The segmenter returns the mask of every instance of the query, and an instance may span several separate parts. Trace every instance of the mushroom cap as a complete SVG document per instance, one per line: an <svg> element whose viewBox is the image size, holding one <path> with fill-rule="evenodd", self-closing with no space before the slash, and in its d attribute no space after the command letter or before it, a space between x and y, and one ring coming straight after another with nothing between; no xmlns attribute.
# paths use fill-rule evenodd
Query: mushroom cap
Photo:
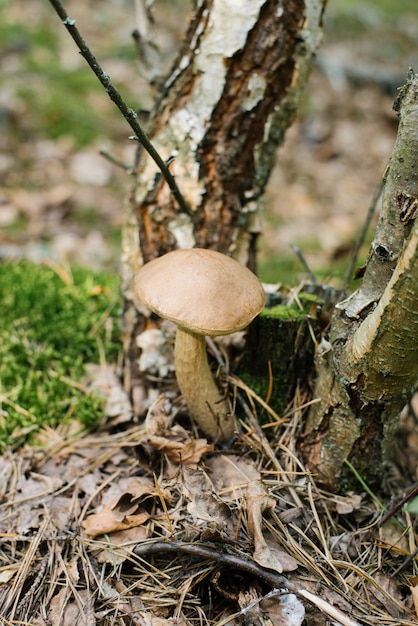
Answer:
<svg viewBox="0 0 418 626"><path fill-rule="evenodd" d="M149 262L140 269L135 278L135 290L140 300L150 309L161 317L172 321L185 330L204 335L225 335L245 328L265 305L265 293L260 281L250 270L231 258L221 253L206 249L195 248L175 250Z"/></svg>

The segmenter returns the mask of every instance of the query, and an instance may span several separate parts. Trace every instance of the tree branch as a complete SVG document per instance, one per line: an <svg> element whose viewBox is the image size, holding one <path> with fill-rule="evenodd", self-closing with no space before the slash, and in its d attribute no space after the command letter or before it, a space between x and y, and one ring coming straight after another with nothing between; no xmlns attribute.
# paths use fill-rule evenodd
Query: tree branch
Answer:
<svg viewBox="0 0 418 626"><path fill-rule="evenodd" d="M80 52L104 88L109 97L116 105L136 135L134 138L138 140L157 165L179 205L182 210L192 216L193 212L185 200L177 185L175 179L171 173L167 164L162 158L149 139L137 120L137 113L127 105L107 74L103 70L75 25L75 20L71 19L67 13L59 0L48 0L53 7L71 36L78 47Z"/></svg>
<svg viewBox="0 0 418 626"><path fill-rule="evenodd" d="M219 565L225 567L229 570L236 570L255 577L274 588L278 594L290 592L306 600L315 606L322 612L345 626L361 626L360 623L316 595L302 588L276 572L261 566L254 561L241 556L222 551L200 544L182 543L178 542L172 543L160 541L140 542L133 552L143 558L151 555L184 554L197 558L214 561Z"/></svg>

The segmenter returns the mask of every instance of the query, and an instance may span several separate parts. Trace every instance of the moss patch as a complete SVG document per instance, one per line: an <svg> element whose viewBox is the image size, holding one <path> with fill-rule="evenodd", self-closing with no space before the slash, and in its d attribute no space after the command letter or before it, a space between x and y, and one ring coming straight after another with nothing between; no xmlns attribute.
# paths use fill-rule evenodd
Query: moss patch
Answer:
<svg viewBox="0 0 418 626"><path fill-rule="evenodd" d="M298 307L296 306L288 306L285 304L279 304L269 308L264 309L260 314L261 317L268 318L273 318L279 320L291 320L302 319L306 317L306 312Z"/></svg>
<svg viewBox="0 0 418 626"><path fill-rule="evenodd" d="M49 267L22 262L2 262L0 266L0 288L2 313L0 323L0 446L15 443L44 425L53 426L72 416L88 427L97 423L101 415L99 399L82 391L78 385L84 374L84 363L99 362L101 352L110 361L116 358L118 346L118 325L119 315L118 280L116 276L104 273L93 274L85 269L75 268L58 273Z"/></svg>

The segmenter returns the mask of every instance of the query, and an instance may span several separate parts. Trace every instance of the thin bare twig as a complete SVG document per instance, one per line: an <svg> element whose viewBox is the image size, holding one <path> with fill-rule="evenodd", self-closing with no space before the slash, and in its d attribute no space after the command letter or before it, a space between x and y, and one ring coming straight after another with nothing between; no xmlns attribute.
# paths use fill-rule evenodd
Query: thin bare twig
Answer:
<svg viewBox="0 0 418 626"><path fill-rule="evenodd" d="M145 542L138 544L134 551L137 555L143 557L147 555L172 553L185 554L199 558L215 561L220 565L246 573L255 577L276 589L284 589L283 593L290 592L309 601L316 606L324 613L335 619L345 626L361 626L358 622L315 595L289 581L286 577L272 570L262 567L254 561L225 552L221 552L203 545L184 543L171 543L159 541L155 542Z"/></svg>
<svg viewBox="0 0 418 626"><path fill-rule="evenodd" d="M59 0L49 0L58 15L71 36L78 47L80 52L104 88L109 97L117 106L135 134L134 138L138 140L157 165L165 179L174 197L183 211L189 214L193 214L191 210L180 191L174 178L170 171L168 166L157 151L137 120L137 113L127 105L107 74L103 70L75 25L75 20L70 18Z"/></svg>
<svg viewBox="0 0 418 626"><path fill-rule="evenodd" d="M309 266L300 248L300 247L293 243L291 243L290 246L298 258L305 270L312 284L318 284L318 282L312 271Z"/></svg>
<svg viewBox="0 0 418 626"><path fill-rule="evenodd" d="M360 232L348 266L344 278L342 288L342 292L346 291L355 267L361 247L363 244L373 216L376 210L377 205L383 190L384 184L382 180L369 206L367 214L361 230Z"/></svg>
<svg viewBox="0 0 418 626"><path fill-rule="evenodd" d="M387 510L378 522L378 526L380 527L396 514L402 507L412 499L418 495L418 484L417 483L399 502L395 503L388 511Z"/></svg>

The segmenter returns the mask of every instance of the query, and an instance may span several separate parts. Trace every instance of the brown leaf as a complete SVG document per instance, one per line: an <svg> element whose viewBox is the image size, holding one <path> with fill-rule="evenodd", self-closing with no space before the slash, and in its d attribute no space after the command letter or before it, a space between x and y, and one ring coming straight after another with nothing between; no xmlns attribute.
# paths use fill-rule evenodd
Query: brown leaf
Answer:
<svg viewBox="0 0 418 626"><path fill-rule="evenodd" d="M410 589L411 593L416 616L417 616L418 619L418 584L414 585L416 586L410 587Z"/></svg>
<svg viewBox="0 0 418 626"><path fill-rule="evenodd" d="M61 496L51 496L44 505L50 517L52 523L60 532L68 528L71 521L79 510L80 504L78 500L74 502L72 498Z"/></svg>
<svg viewBox="0 0 418 626"><path fill-rule="evenodd" d="M390 615L395 618L399 618L410 612L405 603L403 594L396 580L382 572L376 571L373 576L373 583L376 584L367 583L367 587L376 600L378 600Z"/></svg>
<svg viewBox="0 0 418 626"><path fill-rule="evenodd" d="M261 480L248 482L247 491L247 504L248 526L248 531L254 540L254 552L253 557L255 561L264 567L275 570L280 573L283 572L283 567L277 557L272 552L267 544L262 532L262 514L267 509L273 509L275 505L275 500L268 496L267 488Z"/></svg>
<svg viewBox="0 0 418 626"><path fill-rule="evenodd" d="M397 525L394 520L390 519L381 526L381 540L379 543L383 544L385 548L390 549L393 556L409 556L409 549L408 538L401 527Z"/></svg>
<svg viewBox="0 0 418 626"><path fill-rule="evenodd" d="M90 536L95 537L102 534L108 534L117 531L123 530L144 524L149 518L149 514L141 505L145 500L152 499L158 495L152 483L146 479L134 478L129 483L127 487L112 503L105 505L100 512L90 515L82 524L86 532ZM163 494L169 499L168 494Z"/></svg>
<svg viewBox="0 0 418 626"><path fill-rule="evenodd" d="M231 455L232 456L220 455L208 460L206 464L209 469L212 482L217 492L222 492L222 496L230 499L235 502L237 498L242 498L246 496L247 485L251 481L261 480L261 476L253 463L249 463L237 456Z"/></svg>
<svg viewBox="0 0 418 626"><path fill-rule="evenodd" d="M190 467L195 469L203 456L213 451L214 446L206 441L206 439L192 439L187 431L177 424L172 425L172 417L169 416L166 409L166 399L164 395L160 395L148 412L145 422L145 427L147 435L147 443L156 450L165 455L167 459L176 465L181 465Z"/></svg>
<svg viewBox="0 0 418 626"><path fill-rule="evenodd" d="M77 600L73 600L68 597L69 593L67 588L64 588L52 598L48 615L48 622L49 626L96 626L96 620L93 605L93 596L88 590L82 590L77 593Z"/></svg>
<svg viewBox="0 0 418 626"><path fill-rule="evenodd" d="M120 520L120 515L110 507L106 507L99 513L90 515L86 520L82 522L82 525L88 535L94 538L100 535L114 533L112 532L123 530L144 524L149 519L149 515L146 511L133 515L122 516Z"/></svg>
<svg viewBox="0 0 418 626"><path fill-rule="evenodd" d="M166 398L162 393L155 401L150 408L145 419L145 427L148 437L157 436L166 436L170 429L172 423L172 419L169 415L166 409Z"/></svg>
<svg viewBox="0 0 418 626"><path fill-rule="evenodd" d="M207 474L200 469L195 470L184 467L177 479L181 483L182 493L188 502L187 507L187 511L193 517L194 522L202 524L202 522L210 525L213 531L218 531L232 536L234 529L232 521L231 511L225 502L220 499L214 490L213 485Z"/></svg>
<svg viewBox="0 0 418 626"><path fill-rule="evenodd" d="M183 441L170 440L168 437L151 436L148 441L155 449L167 456L169 460L178 465L180 464L195 469L203 456L214 451L214 446L206 441L206 439L190 439Z"/></svg>
<svg viewBox="0 0 418 626"><path fill-rule="evenodd" d="M111 534L108 548L104 549L96 556L99 563L109 563L113 565L118 565L125 562L128 559L136 544L148 538L148 529L142 525L133 527L120 531L116 531Z"/></svg>
<svg viewBox="0 0 418 626"><path fill-rule="evenodd" d="M284 595L270 594L260 603L260 607L263 611L264 617L263 623L266 623L266 617L269 618L273 626L301 626L305 618L305 609L303 603L299 600L295 594L289 593Z"/></svg>
<svg viewBox="0 0 418 626"><path fill-rule="evenodd" d="M345 496L338 496L336 499L336 509L337 513L342 514L348 514L360 508L362 501L362 496L351 492Z"/></svg>
<svg viewBox="0 0 418 626"><path fill-rule="evenodd" d="M116 498L111 506L112 506L116 515L118 510L122 514L134 513L140 504L141 504L148 500L158 497L161 490L157 491L153 483L145 478L137 477L132 479L131 479L124 491ZM168 501L170 498L168 492L164 492L164 496Z"/></svg>
<svg viewBox="0 0 418 626"><path fill-rule="evenodd" d="M299 566L299 562L293 557L289 554L280 548L278 543L273 534L267 531L264 535L268 547L275 560L279 562L282 567L283 572L288 572L296 570Z"/></svg>

